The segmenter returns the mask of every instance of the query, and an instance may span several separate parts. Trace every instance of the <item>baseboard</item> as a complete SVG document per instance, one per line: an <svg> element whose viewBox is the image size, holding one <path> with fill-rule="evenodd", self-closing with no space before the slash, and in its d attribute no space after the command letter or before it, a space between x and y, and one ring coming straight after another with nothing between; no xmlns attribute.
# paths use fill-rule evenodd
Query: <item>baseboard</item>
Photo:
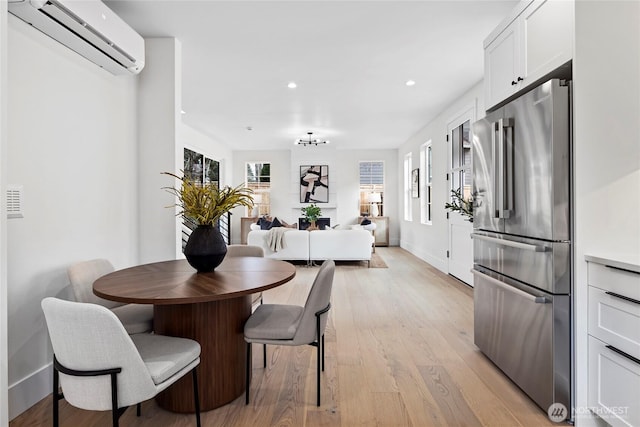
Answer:
<svg viewBox="0 0 640 427"><path fill-rule="evenodd" d="M21 380L9 386L8 394L9 414L9 420L12 420L24 412L50 394L53 386L52 371L52 363L49 363L37 371Z"/></svg>
<svg viewBox="0 0 640 427"><path fill-rule="evenodd" d="M445 274L448 274L448 265L446 259L440 259L422 251L417 247L413 247L412 245L405 242L401 242L399 247L401 247L432 266L439 270Z"/></svg>

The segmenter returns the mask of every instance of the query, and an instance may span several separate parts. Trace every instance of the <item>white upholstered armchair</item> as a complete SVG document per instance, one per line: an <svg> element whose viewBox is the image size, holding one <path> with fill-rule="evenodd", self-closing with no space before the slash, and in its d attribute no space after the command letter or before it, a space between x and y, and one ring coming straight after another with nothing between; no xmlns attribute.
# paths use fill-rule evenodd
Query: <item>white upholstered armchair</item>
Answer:
<svg viewBox="0 0 640 427"><path fill-rule="evenodd" d="M118 420L128 406L137 405L140 416L139 403L152 398L188 373L192 373L194 389L194 402L197 425L200 426L200 416L196 368L200 361L200 346L195 340L151 334L129 335L116 315L105 307L95 304L74 302L48 297L41 302L54 352L53 400L53 424L58 427L58 401L64 398L69 404L82 409L98 411L112 410L113 425L118 427Z"/></svg>
<svg viewBox="0 0 640 427"><path fill-rule="evenodd" d="M107 259L95 259L92 260L80 262L70 266L67 270L68 275L72 286L76 301L81 302L98 304L112 310L120 320L129 334L148 332L153 331L153 305L131 304L126 304L107 300L96 296L93 292L93 283L99 278L114 271L113 265Z"/></svg>

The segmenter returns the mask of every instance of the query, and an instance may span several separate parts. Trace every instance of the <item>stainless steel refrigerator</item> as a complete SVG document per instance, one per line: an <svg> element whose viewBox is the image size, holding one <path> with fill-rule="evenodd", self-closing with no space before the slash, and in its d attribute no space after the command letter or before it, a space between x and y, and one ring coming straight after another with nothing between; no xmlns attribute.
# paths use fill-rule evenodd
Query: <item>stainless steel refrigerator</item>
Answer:
<svg viewBox="0 0 640 427"><path fill-rule="evenodd" d="M476 345L508 376L545 411L554 403L562 403L571 415L571 315L572 271L571 140L571 83L555 79L546 82L473 124L473 189L475 197L474 208L474 340Z"/></svg>

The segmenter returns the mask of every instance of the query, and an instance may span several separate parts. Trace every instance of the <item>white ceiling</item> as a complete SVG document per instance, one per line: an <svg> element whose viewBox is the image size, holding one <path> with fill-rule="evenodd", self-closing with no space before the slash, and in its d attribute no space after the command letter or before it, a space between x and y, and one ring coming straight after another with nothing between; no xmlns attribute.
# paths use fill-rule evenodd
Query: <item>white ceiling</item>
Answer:
<svg viewBox="0 0 640 427"><path fill-rule="evenodd" d="M175 37L181 42L183 63L182 104L184 123L235 149L287 149L293 147L293 141L311 131L318 137L329 139L335 149L352 148L397 148L430 121L458 96L481 80L483 72L483 40L517 3L517 1L315 1L111 0L105 2L144 37ZM297 89L286 88L289 81L297 82ZM404 84L410 78L417 83L410 88Z"/></svg>

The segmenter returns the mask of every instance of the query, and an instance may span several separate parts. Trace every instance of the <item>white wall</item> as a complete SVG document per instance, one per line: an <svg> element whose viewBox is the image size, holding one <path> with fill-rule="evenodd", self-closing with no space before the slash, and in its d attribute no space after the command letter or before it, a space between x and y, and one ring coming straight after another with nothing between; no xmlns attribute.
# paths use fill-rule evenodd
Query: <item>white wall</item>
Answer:
<svg viewBox="0 0 640 427"><path fill-rule="evenodd" d="M147 38L145 42L146 57L145 66L139 77L137 116L138 130L138 184L139 194L137 206L138 211L133 213L139 220L139 261L143 263L162 261L176 258L181 236L181 229L175 218L176 210L166 208L176 202L173 196L161 188L175 185L175 181L161 172L176 172L183 168L183 151L177 142L181 125L181 89L182 77L181 44L174 38Z"/></svg>
<svg viewBox="0 0 640 427"><path fill-rule="evenodd" d="M433 169L432 192L433 196L432 205L432 225L421 224L420 217L420 199L411 199L413 221L405 221L401 216L400 227L400 233L401 239L400 246L444 272L448 270L446 252L449 246L448 237L448 222L444 205L449 199L450 189L445 177L448 171L447 126L450 122L471 106L475 106L477 119L484 117L483 86L482 81L461 95L432 121L420 130L400 147L398 154L398 174L403 174L403 162L406 154L412 153L413 169L420 167L420 146L428 141L432 140L432 165ZM403 183L400 176L398 184L398 206L403 206Z"/></svg>
<svg viewBox="0 0 640 427"><path fill-rule="evenodd" d="M4 427L8 425L8 363L7 312L8 308L7 301L7 270L6 231L6 216L0 213L0 426ZM7 2L1 1L0 6L0 189L4 195L6 180L6 154L7 150L6 139L7 120L6 116L7 98L6 94L7 88L7 72L6 68L7 60ZM0 197L0 212L6 212L6 201L5 197Z"/></svg>
<svg viewBox="0 0 640 427"><path fill-rule="evenodd" d="M325 217L330 217L332 225L339 224L356 224L359 213L359 161L383 161L385 165L385 216L390 217L390 245L398 245L398 208L395 203L395 189L398 185L397 150L342 150L332 147L317 147L294 147L290 150L238 151L234 152L233 167L233 181L235 185L245 182L245 162L271 162L271 214L279 217L288 222L296 222L301 215L300 210L302 205L299 198L300 186L300 165L320 164L329 166L329 204L319 204ZM239 208L234 214L232 230L232 241L238 243L240 239L240 227L239 218L246 214Z"/></svg>
<svg viewBox="0 0 640 427"><path fill-rule="evenodd" d="M117 268L137 263L137 224L135 212L137 196L136 106L134 77L115 77L14 17L9 15L8 36L8 141L6 155L8 160L5 183L24 185L24 218L7 220L8 319L9 329L8 343L10 418L16 415L50 393L50 372L48 368L52 356L40 303L42 297L60 294L68 284L66 269L69 264L82 260L99 257L109 258Z"/></svg>
<svg viewBox="0 0 640 427"><path fill-rule="evenodd" d="M583 411L586 406L587 374L587 274L584 254L594 254L640 260L640 140L640 3L636 1L577 1L574 67L574 110L575 130L574 147L575 169L575 289L577 397L576 406ZM585 419L578 419L576 425L581 426L591 423Z"/></svg>

